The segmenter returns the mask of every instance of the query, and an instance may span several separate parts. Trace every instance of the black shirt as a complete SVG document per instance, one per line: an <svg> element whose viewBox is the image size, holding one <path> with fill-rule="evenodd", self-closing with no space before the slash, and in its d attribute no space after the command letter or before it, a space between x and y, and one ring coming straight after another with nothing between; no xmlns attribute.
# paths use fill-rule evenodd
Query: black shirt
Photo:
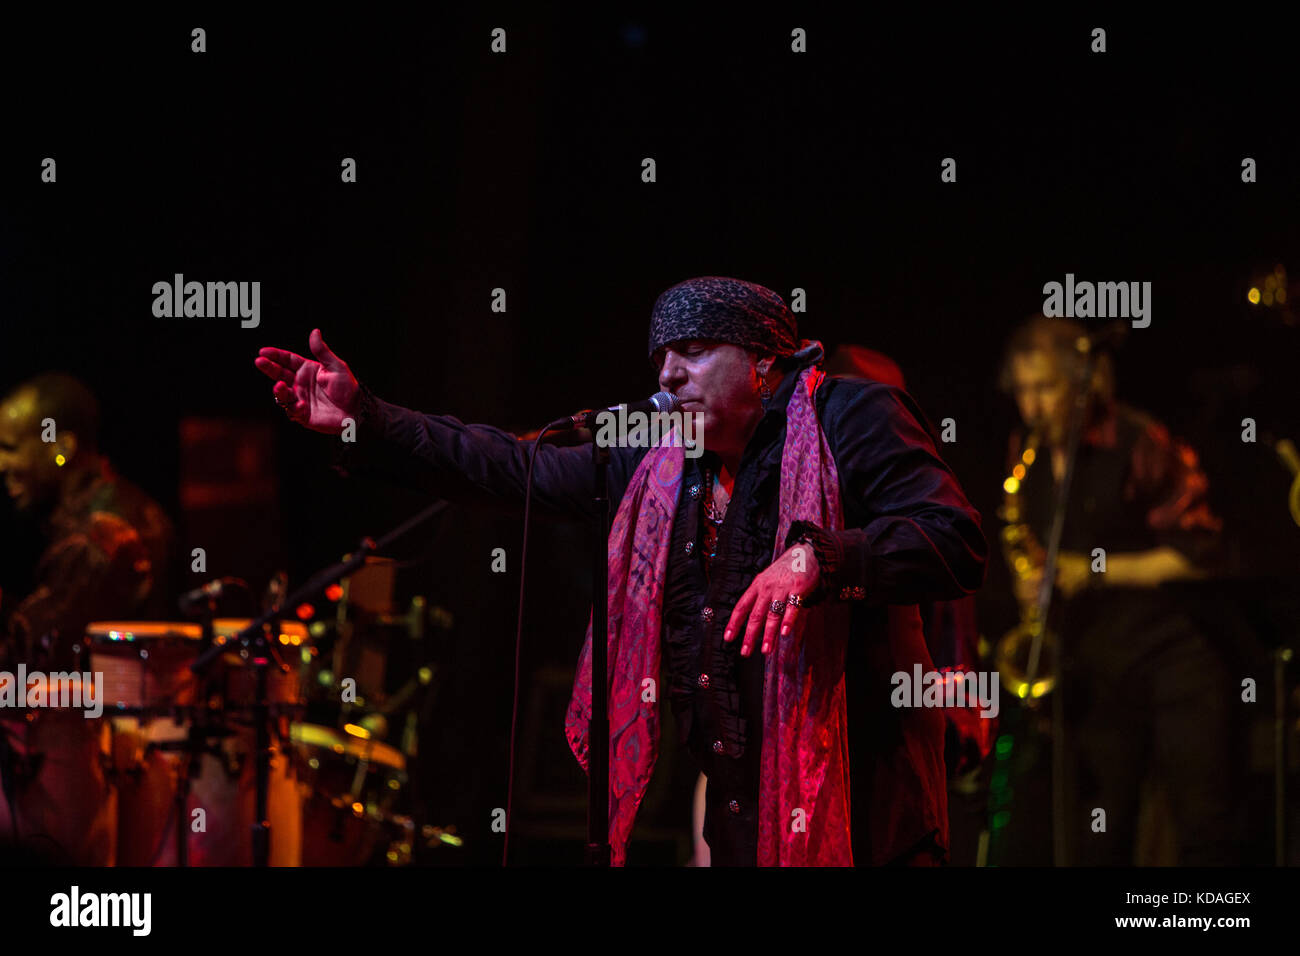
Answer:
<svg viewBox="0 0 1300 956"><path fill-rule="evenodd" d="M812 529L825 598L861 602L850 625L855 640L869 642L874 666L885 677L871 686L881 708L869 714L879 784L867 797L875 807L893 801L880 815L890 832L876 835L869 852L875 863L946 827L941 722L936 736L930 715L889 709L887 672L930 658L906 628L894 633L883 605L962 597L981 584L987 550L977 514L936 451L920 410L905 392L882 383L829 378L816 393L817 413L839 473L845 529ZM700 556L704 457L685 459L666 575L662 637L672 705L689 749L709 777L705 832L716 865L755 864L764 658L758 649L742 660L739 638L724 646L721 638L731 611L755 576L773 562L781 464L786 429L785 410L802 368L788 369L768 402L739 466L708 578ZM363 385L355 442L341 444L337 467L344 473L370 472L455 500L489 506L521 506L531 443L487 425L467 425L450 416L426 415L383 402ZM570 517L591 515L591 453L586 448L543 445L535 459L533 509ZM610 501L620 502L647 448L612 447L608 474ZM805 365L821 360L819 348L808 355Z"/></svg>

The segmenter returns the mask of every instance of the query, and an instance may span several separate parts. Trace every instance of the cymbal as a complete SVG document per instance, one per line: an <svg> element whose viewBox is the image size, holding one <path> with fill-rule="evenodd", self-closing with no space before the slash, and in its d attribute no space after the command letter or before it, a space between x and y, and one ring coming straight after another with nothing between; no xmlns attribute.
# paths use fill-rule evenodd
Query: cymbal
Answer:
<svg viewBox="0 0 1300 956"><path fill-rule="evenodd" d="M330 750L338 754L345 754L360 760L385 766L393 769L404 770L406 766L405 756L397 749L380 741L369 740L320 725L293 723L290 729L291 741L308 746Z"/></svg>

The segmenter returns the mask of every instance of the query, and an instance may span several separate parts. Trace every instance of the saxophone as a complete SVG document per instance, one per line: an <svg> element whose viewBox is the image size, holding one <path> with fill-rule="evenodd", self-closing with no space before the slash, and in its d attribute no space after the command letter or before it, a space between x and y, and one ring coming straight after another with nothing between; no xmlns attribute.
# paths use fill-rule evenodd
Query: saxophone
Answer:
<svg viewBox="0 0 1300 956"><path fill-rule="evenodd" d="M1020 623L1001 637L995 650L994 659L1002 682L1009 692L1023 699L1034 701L1046 696L1054 687L1054 664L1059 645L1057 637L1045 629L1039 600L1036 595L1032 600L1020 602ZM1005 496L999 517L1006 523L1001 532L1003 552L1011 573L1021 580L1026 580L1041 572L1045 558L1045 552L1025 519L1019 493L1028 470L1038 457L1041 434L1036 430L1030 434L1019 461L1003 484ZM1035 637L1041 632L1038 660L1031 660Z"/></svg>

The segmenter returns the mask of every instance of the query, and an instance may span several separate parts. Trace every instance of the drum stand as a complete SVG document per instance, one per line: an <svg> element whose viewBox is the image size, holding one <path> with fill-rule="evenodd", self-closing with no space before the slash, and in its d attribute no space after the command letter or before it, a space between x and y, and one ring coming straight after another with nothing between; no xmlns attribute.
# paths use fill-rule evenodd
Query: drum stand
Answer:
<svg viewBox="0 0 1300 956"><path fill-rule="evenodd" d="M219 755L220 751L209 743L212 738L227 736L230 732L223 722L209 723L205 682L200 678L198 699L202 702L195 704L190 715L189 725L185 741L156 744L158 750L179 752L175 798L176 828L174 833L177 867L189 866L188 839L189 830L188 805L193 779L199 775L202 755L207 754ZM214 619L215 621L217 594L211 593L206 596L201 622L202 632L200 651L204 652L216 646ZM265 820L264 812L259 814L259 820Z"/></svg>
<svg viewBox="0 0 1300 956"><path fill-rule="evenodd" d="M180 741L149 744L151 749L178 752L180 757L177 773L176 793L174 799L176 818L176 829L174 835L176 851L176 866L188 867L188 802L191 789L191 781L198 776L201 767L200 758L205 754L220 755L220 751L209 743L210 738L227 736L230 730L222 726L199 721L198 716L201 711L197 706L192 715L186 738Z"/></svg>
<svg viewBox="0 0 1300 956"><path fill-rule="evenodd" d="M243 631L223 644L215 643L200 653L189 669L202 679L207 670L221 654L239 647L241 656L249 659L255 669L255 702L253 710L256 738L256 821L252 828L253 866L268 866L271 831L267 810L270 773L270 707L268 701L267 669L273 663L287 674L289 668L276 654L270 628L287 614L283 608L294 608L314 598L330 585L349 575L364 564L367 557L380 551L408 532L448 507L446 501L437 501L378 540L363 538L357 548L348 558L319 571L277 605L253 620ZM211 628L210 616L205 621L205 628Z"/></svg>

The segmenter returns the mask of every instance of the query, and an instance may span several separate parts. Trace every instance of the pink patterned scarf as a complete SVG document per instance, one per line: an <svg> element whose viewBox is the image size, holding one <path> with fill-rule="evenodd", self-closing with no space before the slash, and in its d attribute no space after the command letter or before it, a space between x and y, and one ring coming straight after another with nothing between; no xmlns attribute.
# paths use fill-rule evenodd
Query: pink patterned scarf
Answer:
<svg viewBox="0 0 1300 956"><path fill-rule="evenodd" d="M844 665L848 634L848 610L844 605L829 604L805 609L802 634L779 640L765 662L758 847L758 865L852 865ZM613 865L623 866L635 815L648 786L657 757L663 588L684 458L683 449L673 446L675 432L649 451L636 470L620 504L610 532L608 606L610 760L609 831ZM816 415L815 394L826 373L810 367L802 372L787 407L787 427L781 465L779 517L773 559L785 551L782 546L793 520L806 520L828 529L843 529L837 471ZM577 761L588 770L588 724L591 713L591 628L590 621L566 719L566 736Z"/></svg>

